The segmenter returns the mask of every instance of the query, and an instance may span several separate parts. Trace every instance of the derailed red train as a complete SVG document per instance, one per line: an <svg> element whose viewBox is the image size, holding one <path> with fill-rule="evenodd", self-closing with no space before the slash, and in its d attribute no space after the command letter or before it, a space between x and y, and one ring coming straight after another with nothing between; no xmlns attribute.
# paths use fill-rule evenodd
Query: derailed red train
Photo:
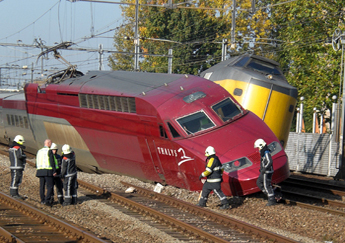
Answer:
<svg viewBox="0 0 345 243"><path fill-rule="evenodd" d="M0 142L10 142L18 133L26 137L26 146L29 151L34 152L42 146L45 139L49 138L60 147L66 143L71 145L77 156L77 165L82 171L96 173L118 173L144 180L159 182L194 191L203 189L198 177L205 169L205 148L210 145L214 147L225 169L222 186L224 193L229 196L234 195L242 196L259 191L256 182L259 173L260 157L253 145L257 138L264 138L273 152L274 170L273 182L278 183L286 179L289 175L288 159L277 138L264 122L251 112L243 109L235 99L221 86L203 78L189 75L165 74L116 71L92 71L83 76L69 79L56 83L42 85L34 84L27 84L23 94L4 93L0 94Z"/></svg>

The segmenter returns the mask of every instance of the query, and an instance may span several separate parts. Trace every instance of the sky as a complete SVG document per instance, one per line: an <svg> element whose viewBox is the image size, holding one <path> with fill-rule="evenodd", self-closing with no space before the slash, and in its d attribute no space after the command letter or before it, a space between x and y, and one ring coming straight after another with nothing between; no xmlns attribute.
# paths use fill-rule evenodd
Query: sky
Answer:
<svg viewBox="0 0 345 243"><path fill-rule="evenodd" d="M6 83L12 85L30 81L32 73L35 78L44 77L56 71L65 68L66 64L54 58L53 53L48 54L48 59L43 59L43 74L42 71L42 61L37 59L38 55L41 51L41 48L8 46L12 44L18 44L33 45L40 42L47 46L54 46L58 43L69 41L75 43L72 48L79 48L98 49L100 44L103 44L103 49L116 51L113 46L114 29L121 25L123 19L121 15L121 9L119 4L80 1L72 2L65 0L0 0L0 72L2 84ZM73 51L63 50L59 52L61 56L73 65L77 65L77 69L85 73L90 70L99 70L99 52ZM103 56L103 63L102 70L110 70L107 59L110 54L106 53ZM109 0L109 2L118 2L121 0ZM92 34L97 37L89 38ZM29 69L23 69L26 65Z"/></svg>

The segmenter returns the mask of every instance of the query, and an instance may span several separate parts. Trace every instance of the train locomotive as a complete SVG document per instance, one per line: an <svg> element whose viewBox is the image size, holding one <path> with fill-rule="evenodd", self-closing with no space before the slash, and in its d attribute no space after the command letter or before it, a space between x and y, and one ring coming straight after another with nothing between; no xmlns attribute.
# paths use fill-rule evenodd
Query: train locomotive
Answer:
<svg viewBox="0 0 345 243"><path fill-rule="evenodd" d="M251 54L244 54L246 55L236 56L215 65L201 73L200 76L206 78L219 84L231 93L240 104L245 108L253 112L263 120L271 129L280 141L285 149L287 142L292 121L297 100L297 89L289 84L279 67L279 63L267 58Z"/></svg>
<svg viewBox="0 0 345 243"><path fill-rule="evenodd" d="M257 138L264 138L272 150L275 171L272 182L278 183L286 179L289 175L288 159L278 139L270 129L258 116L242 107L224 88L204 78L188 75L148 73L119 71L91 71L84 75L40 85L35 83L27 84L23 93L2 93L0 97L0 142L7 143L18 134L25 136L27 149L32 152L42 147L45 139L49 138L60 147L67 142L76 153L78 169L92 173L115 173L195 191L202 190L202 184L198 178L205 168L205 148L210 145L215 148L224 168L222 187L226 195L245 195L260 191L255 183L259 173L260 156L253 145Z"/></svg>

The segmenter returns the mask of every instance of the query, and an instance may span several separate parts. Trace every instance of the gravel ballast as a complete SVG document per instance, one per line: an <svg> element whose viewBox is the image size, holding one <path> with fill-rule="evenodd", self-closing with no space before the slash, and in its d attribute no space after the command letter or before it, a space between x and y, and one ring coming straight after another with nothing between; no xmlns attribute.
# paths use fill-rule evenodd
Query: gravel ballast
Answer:
<svg viewBox="0 0 345 243"><path fill-rule="evenodd" d="M309 243L322 242L327 242L338 243L345 242L345 219L344 217L298 207L281 204L269 207L265 206L267 202L261 193L245 197L228 197L232 208L228 210L218 210L219 200L215 195L211 194L207 204L209 209L257 226L295 240L301 242ZM39 196L39 182L37 177L35 177L36 169L30 166L26 166L23 177L23 181L19 189L19 193L28 197L25 201L39 208L89 230L93 233L102 237L109 239L114 242L180 242L167 234L119 211L98 200L91 199L78 192L78 205L63 207L59 205L54 205L53 207L41 206ZM126 190L127 188L120 183L122 181L153 190L155 185L151 183L145 183L136 179L124 176L111 174L91 174L79 172L77 178L110 191ZM194 192L169 186L165 186L161 193L195 204L196 204L200 192ZM2 192L9 194L10 176L9 162L8 157L0 154L0 166L1 172L0 187Z"/></svg>

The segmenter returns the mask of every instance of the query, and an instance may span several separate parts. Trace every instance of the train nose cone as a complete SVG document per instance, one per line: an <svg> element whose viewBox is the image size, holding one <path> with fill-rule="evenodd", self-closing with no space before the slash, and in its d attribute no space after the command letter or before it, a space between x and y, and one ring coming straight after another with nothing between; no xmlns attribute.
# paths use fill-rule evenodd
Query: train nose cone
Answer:
<svg viewBox="0 0 345 243"><path fill-rule="evenodd" d="M226 192L232 195L241 196L251 194L260 191L256 183L257 180L260 174L260 156L256 153L240 159L228 162L223 164L224 171L223 176L224 183L223 184ZM285 153L281 152L273 157L273 167L274 171L272 179L272 183L276 184L281 182L290 176L289 167L287 160L287 157Z"/></svg>

